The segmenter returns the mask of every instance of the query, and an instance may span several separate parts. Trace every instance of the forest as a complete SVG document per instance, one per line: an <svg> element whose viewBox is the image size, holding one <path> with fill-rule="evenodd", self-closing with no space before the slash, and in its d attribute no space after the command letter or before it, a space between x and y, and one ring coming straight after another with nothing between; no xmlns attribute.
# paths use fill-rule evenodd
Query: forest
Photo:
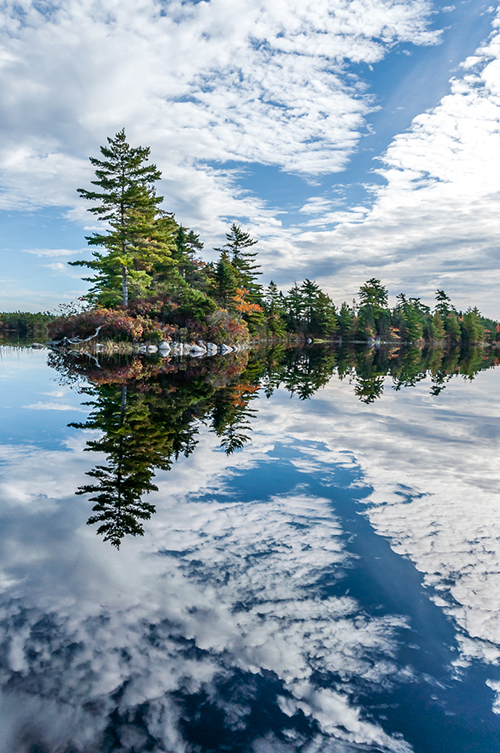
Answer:
<svg viewBox="0 0 500 753"><path fill-rule="evenodd" d="M261 282L261 267L258 260L257 241L236 223L231 224L215 262L202 259L203 243L198 234L178 223L173 214L161 208L163 197L157 195L155 184L162 178L158 168L149 162L150 148L129 146L123 129L102 148L100 158L89 158L95 171L94 190L78 189L80 196L92 203L88 211L105 224L102 232L95 232L86 238L92 250L92 259L72 261L68 264L89 268L90 291L73 307L69 306L54 318L49 315L0 314L0 334L4 336L16 325L18 334L33 335L36 317L48 328L49 336L59 342L66 338L86 340L98 332L101 340L154 344L167 341L230 343L257 341L358 341L414 343L471 343L500 341L500 326L496 321L483 317L477 307L458 311L444 290L437 290L433 309L419 298L398 294L394 308L388 306L388 290L379 279L371 278L361 286L356 299L337 305L314 280L306 279L283 291L272 281L265 287Z"/></svg>
<svg viewBox="0 0 500 753"><path fill-rule="evenodd" d="M26 339L35 340L45 340L47 336L47 325L56 318L56 315L49 312L34 313L17 311L15 312L0 312L0 337L1 341L8 343Z"/></svg>

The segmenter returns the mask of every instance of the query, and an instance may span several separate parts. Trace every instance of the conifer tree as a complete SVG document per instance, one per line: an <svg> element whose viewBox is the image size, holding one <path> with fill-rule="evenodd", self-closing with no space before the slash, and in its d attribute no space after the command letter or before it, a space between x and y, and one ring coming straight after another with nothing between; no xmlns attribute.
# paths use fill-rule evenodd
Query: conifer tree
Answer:
<svg viewBox="0 0 500 753"><path fill-rule="evenodd" d="M477 307L467 309L467 310L463 317L461 325L463 337L467 342L478 342L484 340L485 333L485 329L482 323L481 315Z"/></svg>
<svg viewBox="0 0 500 753"><path fill-rule="evenodd" d="M320 289L317 296L316 304L312 321L313 328L317 330L319 334L325 337L330 337L338 330L338 325L335 306L331 298Z"/></svg>
<svg viewBox="0 0 500 753"><path fill-rule="evenodd" d="M439 311L435 311L434 315L432 316L433 334L433 339L441 343L445 338L446 334L442 317Z"/></svg>
<svg viewBox="0 0 500 753"><path fill-rule="evenodd" d="M212 275L213 293L218 303L224 308L228 308L238 288L238 275L236 270L230 260L226 250L222 250L220 257L216 265Z"/></svg>
<svg viewBox="0 0 500 753"><path fill-rule="evenodd" d="M174 260L178 265L179 272L186 282L197 288L206 288L206 274L204 268L206 265L195 257L203 248L203 243L195 232L180 225L175 240L175 247L172 253Z"/></svg>
<svg viewBox="0 0 500 753"><path fill-rule="evenodd" d="M272 333L279 337L285 335L285 327L283 319L285 311L285 303L283 295L275 283L271 281L266 290L264 298L264 309L267 319L267 326Z"/></svg>
<svg viewBox="0 0 500 753"><path fill-rule="evenodd" d="M299 287L296 282L286 295L286 304L288 325L291 330L299 330L302 321L304 316L304 301Z"/></svg>
<svg viewBox="0 0 500 753"><path fill-rule="evenodd" d="M174 263L170 251L174 247L177 227L172 215L159 209L163 197L156 196L154 185L162 176L156 165L148 164L150 148L132 147L127 143L124 128L113 138L108 138L108 145L100 148L102 158L89 158L95 169L96 180L91 181L99 190L78 189L78 193L84 198L95 203L89 210L101 221L108 223L109 229L103 233L94 233L86 238L89 245L105 248L104 252L94 251L92 261L80 260L69 264L88 267L98 273L89 279L94 285L89 295L90 299L105 305L128 304L130 286L139 294L144 294L153 281L155 274L164 273Z"/></svg>
<svg viewBox="0 0 500 753"><path fill-rule="evenodd" d="M381 283L381 281L375 278L371 278L365 284L360 287L359 294L360 303L359 310L359 314L360 326L365 335L370 336L375 334L382 335L389 325L390 319L390 313L387 307L388 297L387 289Z"/></svg>
<svg viewBox="0 0 500 753"><path fill-rule="evenodd" d="M451 300L444 290L438 289L435 296L436 302L435 310L439 313L443 319L448 316L449 313L455 311L455 309L451 303Z"/></svg>
<svg viewBox="0 0 500 753"><path fill-rule="evenodd" d="M317 303L318 296L320 289L317 283L306 278L302 283L299 288L303 303L303 316L306 323L310 325L313 319Z"/></svg>
<svg viewBox="0 0 500 753"><path fill-rule="evenodd" d="M249 291L250 296L254 302L258 302L261 297L262 286L257 282L258 276L262 274L260 270L260 266L256 262L257 252L249 250L258 242L237 225L233 223L228 233L226 233L226 242L222 249L214 249L218 251L225 251L228 255L230 261L236 271L238 278L238 287L243 287Z"/></svg>
<svg viewBox="0 0 500 753"><path fill-rule="evenodd" d="M338 316L339 335L346 337L350 334L351 330L352 323L353 317L353 313L350 309L347 303L344 301L340 309Z"/></svg>

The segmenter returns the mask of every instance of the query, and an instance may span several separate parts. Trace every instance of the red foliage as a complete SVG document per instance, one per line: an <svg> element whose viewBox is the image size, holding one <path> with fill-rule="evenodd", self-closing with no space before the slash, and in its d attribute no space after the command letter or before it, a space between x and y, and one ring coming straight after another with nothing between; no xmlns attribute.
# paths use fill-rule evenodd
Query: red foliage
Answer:
<svg viewBox="0 0 500 753"><path fill-rule="evenodd" d="M171 325L166 325L139 314L133 316L121 309L109 309L99 308L73 316L58 318L49 324L49 336L53 339L59 340L65 337L78 337L84 340L94 334L100 326L98 338L102 338L114 340L136 341L142 339L158 341L171 338L176 332L177 328Z"/></svg>

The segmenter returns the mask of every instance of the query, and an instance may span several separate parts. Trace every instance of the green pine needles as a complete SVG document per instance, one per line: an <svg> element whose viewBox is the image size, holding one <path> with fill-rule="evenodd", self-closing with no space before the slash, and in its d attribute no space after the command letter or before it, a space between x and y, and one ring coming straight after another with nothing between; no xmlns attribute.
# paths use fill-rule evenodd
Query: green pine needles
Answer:
<svg viewBox="0 0 500 753"><path fill-rule="evenodd" d="M88 267L96 272L95 276L85 279L93 284L89 296L90 301L103 306L128 305L130 290L136 298L145 294L155 278L166 272L173 264L172 251L175 247L178 228L171 214L160 209L163 198L156 195L155 184L162 176L155 164L148 164L150 149L141 147L132 148L127 142L124 128L113 138L108 138L108 147L101 147L102 159L90 157L90 162L95 168L96 179L90 182L100 190L77 189L83 198L96 203L88 210L109 226L105 233L94 233L86 238L90 246L103 247L105 251L93 251L93 260L69 262L74 265Z"/></svg>

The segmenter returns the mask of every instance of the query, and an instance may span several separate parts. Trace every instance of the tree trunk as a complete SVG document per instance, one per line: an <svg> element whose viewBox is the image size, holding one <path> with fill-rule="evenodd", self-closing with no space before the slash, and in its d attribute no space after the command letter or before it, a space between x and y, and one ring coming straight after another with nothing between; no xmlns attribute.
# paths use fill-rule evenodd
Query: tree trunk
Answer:
<svg viewBox="0 0 500 753"><path fill-rule="evenodd" d="M124 306L127 307L128 305L128 292L127 275L127 271L128 271L126 266L122 266L122 301Z"/></svg>
<svg viewBox="0 0 500 753"><path fill-rule="evenodd" d="M121 400L120 421L120 425L123 425L124 420L126 411L127 403L127 385L123 385L122 387L121 394Z"/></svg>

